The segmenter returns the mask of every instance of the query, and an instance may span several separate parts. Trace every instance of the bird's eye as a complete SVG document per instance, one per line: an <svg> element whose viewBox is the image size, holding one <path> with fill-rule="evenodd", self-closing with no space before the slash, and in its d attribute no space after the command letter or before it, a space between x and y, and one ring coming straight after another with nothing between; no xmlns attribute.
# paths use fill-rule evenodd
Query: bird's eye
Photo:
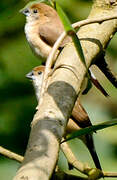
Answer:
<svg viewBox="0 0 117 180"><path fill-rule="evenodd" d="M39 10L35 9L34 8L33 13L37 13L38 11Z"/></svg>
<svg viewBox="0 0 117 180"><path fill-rule="evenodd" d="M38 71L39 76L41 74L43 73L40 71Z"/></svg>
<svg viewBox="0 0 117 180"><path fill-rule="evenodd" d="M27 14L29 13L29 10L27 9L25 9L24 13Z"/></svg>
<svg viewBox="0 0 117 180"><path fill-rule="evenodd" d="M33 74L35 73L31 72L31 76L35 75Z"/></svg>

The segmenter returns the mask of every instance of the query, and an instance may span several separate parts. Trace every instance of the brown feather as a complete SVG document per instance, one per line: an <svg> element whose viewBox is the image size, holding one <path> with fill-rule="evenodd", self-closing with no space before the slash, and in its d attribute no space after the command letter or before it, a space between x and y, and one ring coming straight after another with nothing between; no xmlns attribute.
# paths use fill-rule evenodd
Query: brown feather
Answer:
<svg viewBox="0 0 117 180"><path fill-rule="evenodd" d="M41 39L50 46L52 47L58 38L64 30L63 24L62 24L60 19L56 11L51 7L46 5L47 4L40 3L38 5L37 3L34 7L34 5L30 8L35 8L39 10L40 18L40 22L41 20L39 27L39 32L38 32ZM61 45L62 47L67 43L72 40L71 39L70 37L67 37L62 43Z"/></svg>
<svg viewBox="0 0 117 180"><path fill-rule="evenodd" d="M75 122L82 128L84 128L92 125L87 113L81 104L79 98L78 98L73 109L72 113L72 117Z"/></svg>

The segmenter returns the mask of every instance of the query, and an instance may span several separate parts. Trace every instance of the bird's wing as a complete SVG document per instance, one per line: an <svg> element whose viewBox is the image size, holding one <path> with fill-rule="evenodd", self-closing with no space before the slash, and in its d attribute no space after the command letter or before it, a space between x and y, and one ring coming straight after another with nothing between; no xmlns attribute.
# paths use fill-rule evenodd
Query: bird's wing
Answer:
<svg viewBox="0 0 117 180"><path fill-rule="evenodd" d="M73 121L79 126L77 127L84 128L90 126L92 126L92 124L89 118L87 113L81 104L78 98L77 100L74 107L72 112L72 116L71 116ZM101 170L102 170L100 162L98 156L96 152L94 143L92 134L86 134L85 137L85 139L82 139L85 144L87 147L92 157L96 167L97 168Z"/></svg>
<svg viewBox="0 0 117 180"><path fill-rule="evenodd" d="M72 111L72 119L75 120L76 124L78 123L78 125L82 128L89 127L87 126L92 126L92 124L89 118L87 113L81 104L79 100L79 98L78 98Z"/></svg>
<svg viewBox="0 0 117 180"><path fill-rule="evenodd" d="M61 24L57 24L57 27L55 27L53 23L48 23L50 22L43 24L39 27L39 35L42 40L50 46L52 47L56 41L63 31L64 31L62 26ZM70 39L69 37L68 37L62 42L61 47L62 47L71 40Z"/></svg>

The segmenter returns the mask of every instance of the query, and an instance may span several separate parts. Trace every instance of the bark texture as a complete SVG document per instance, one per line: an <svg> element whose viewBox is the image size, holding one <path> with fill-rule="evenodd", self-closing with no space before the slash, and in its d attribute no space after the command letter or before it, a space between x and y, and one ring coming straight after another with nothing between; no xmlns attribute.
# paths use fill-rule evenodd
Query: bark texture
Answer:
<svg viewBox="0 0 117 180"><path fill-rule="evenodd" d="M15 180L46 180L50 179L55 168L57 162L59 149L59 145L65 130L66 125L69 118L76 99L78 95L86 73L86 70L80 59L77 54L75 48L71 42L64 48L62 52L58 58L56 63L56 67L61 67L56 69L52 76L51 80L46 93L45 93L43 101L35 115L32 124L30 136L27 148L25 155L24 160L14 179ZM100 24L96 23L84 26L79 30L78 35L80 39L88 68L91 64L91 63L101 55L107 46L110 40L116 32L117 24L117 20L110 20ZM116 0L114 4L111 0L95 0L90 14L88 18L94 18L99 17L106 16L117 13Z"/></svg>

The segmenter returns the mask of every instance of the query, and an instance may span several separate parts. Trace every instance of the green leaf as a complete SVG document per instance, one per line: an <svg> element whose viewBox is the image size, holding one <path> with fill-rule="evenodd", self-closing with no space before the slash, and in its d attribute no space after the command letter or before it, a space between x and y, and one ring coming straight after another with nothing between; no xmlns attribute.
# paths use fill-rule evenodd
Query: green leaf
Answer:
<svg viewBox="0 0 117 180"><path fill-rule="evenodd" d="M67 33L68 34L71 32L75 33L75 31L73 27L72 28L71 23L67 16L64 12L63 10L57 2L56 3L56 9L58 13L58 15L59 15L62 22L65 30Z"/></svg>
<svg viewBox="0 0 117 180"><path fill-rule="evenodd" d="M55 0L48 0L48 1L53 8L55 9L56 8L56 4Z"/></svg>
<svg viewBox="0 0 117 180"><path fill-rule="evenodd" d="M117 125L117 119L111 121L109 121L95 125L88 127L84 128L74 132L67 135L65 140L60 143L62 143L67 141L78 137L84 135L89 134L96 131L106 128Z"/></svg>
<svg viewBox="0 0 117 180"><path fill-rule="evenodd" d="M56 8L62 22L65 30L67 34L71 36L72 39L75 46L77 52L80 57L81 61L82 61L86 68L87 70L85 59L82 48L80 42L80 41L77 35L75 30L72 26L70 21L67 16L59 5L60 4L56 3Z"/></svg>
<svg viewBox="0 0 117 180"><path fill-rule="evenodd" d="M90 78L89 76L87 83L87 85L85 89L82 93L83 95L87 94L92 87L92 83L90 79Z"/></svg>
<svg viewBox="0 0 117 180"><path fill-rule="evenodd" d="M68 35L71 36L73 42L76 49L77 53L85 67L87 72L88 81L87 86L85 92L86 93L91 89L92 85L91 81L90 80L90 75L88 71L88 69L86 65L85 59L81 45L80 41L76 33L74 28L72 26L70 22L70 21L67 16L59 5L60 4L56 3L56 7L58 14L59 15L62 22L65 30Z"/></svg>
<svg viewBox="0 0 117 180"><path fill-rule="evenodd" d="M83 52L80 41L76 33L70 36L72 36L72 39L78 54L79 55L81 60L85 66L86 68L87 70L87 68L84 55Z"/></svg>

